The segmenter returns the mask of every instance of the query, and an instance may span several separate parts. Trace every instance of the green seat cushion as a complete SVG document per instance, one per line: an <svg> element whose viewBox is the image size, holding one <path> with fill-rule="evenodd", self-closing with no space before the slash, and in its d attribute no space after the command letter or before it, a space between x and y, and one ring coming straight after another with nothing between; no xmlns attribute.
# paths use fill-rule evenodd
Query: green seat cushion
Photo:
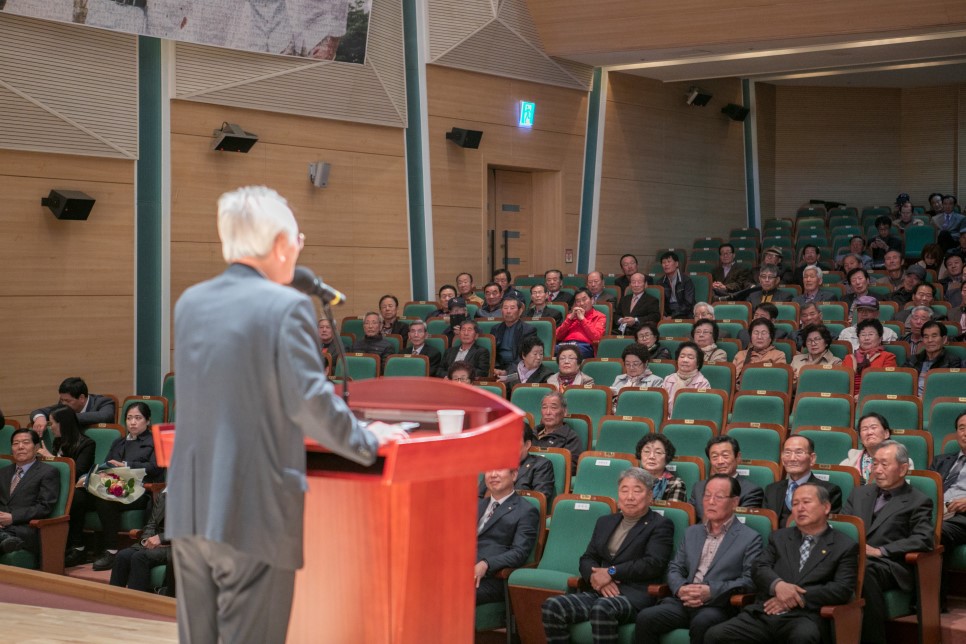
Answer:
<svg viewBox="0 0 966 644"><path fill-rule="evenodd" d="M912 593L895 589L884 592L884 596L886 608L886 616L890 619L916 613L913 604L914 593Z"/></svg>
<svg viewBox="0 0 966 644"><path fill-rule="evenodd" d="M509 584L513 586L536 588L566 592L568 588L567 583L568 579L572 576L570 573L552 570L543 570L539 569L520 569L513 572L509 579Z"/></svg>
<svg viewBox="0 0 966 644"><path fill-rule="evenodd" d="M570 629L571 644L591 644L593 641L591 622L587 621L572 625ZM619 644L633 644L635 641L635 624L633 621L629 623L621 625L618 630L618 640ZM686 638L684 641L689 642Z"/></svg>
<svg viewBox="0 0 966 644"><path fill-rule="evenodd" d="M26 550L20 550L0 556L0 565L6 565L29 569L37 569L39 564L38 557Z"/></svg>
<svg viewBox="0 0 966 644"><path fill-rule="evenodd" d="M966 570L966 546L956 546L948 553L949 561L949 565L955 570L961 571Z"/></svg>
<svg viewBox="0 0 966 644"><path fill-rule="evenodd" d="M475 615L475 630L479 632L493 630L505 627L506 623L506 615L505 604L502 602L494 602L476 606Z"/></svg>
<svg viewBox="0 0 966 644"><path fill-rule="evenodd" d="M165 577L168 565L164 564L152 566L150 573L150 581L151 587L156 589L165 586Z"/></svg>

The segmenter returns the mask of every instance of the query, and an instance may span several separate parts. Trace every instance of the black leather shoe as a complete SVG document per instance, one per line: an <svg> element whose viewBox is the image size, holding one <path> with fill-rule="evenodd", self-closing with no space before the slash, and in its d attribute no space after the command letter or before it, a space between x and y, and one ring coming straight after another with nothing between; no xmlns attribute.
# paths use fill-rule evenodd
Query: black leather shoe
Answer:
<svg viewBox="0 0 966 644"><path fill-rule="evenodd" d="M7 554L24 548L24 543L22 539L14 536L11 536L1 542L0 543L0 549L5 554Z"/></svg>
<svg viewBox="0 0 966 644"><path fill-rule="evenodd" d="M93 571L102 571L111 570L115 563L115 554L106 551L101 557L94 561L93 566Z"/></svg>
<svg viewBox="0 0 966 644"><path fill-rule="evenodd" d="M75 567L87 563L87 552L76 548L71 548L65 558L65 567Z"/></svg>

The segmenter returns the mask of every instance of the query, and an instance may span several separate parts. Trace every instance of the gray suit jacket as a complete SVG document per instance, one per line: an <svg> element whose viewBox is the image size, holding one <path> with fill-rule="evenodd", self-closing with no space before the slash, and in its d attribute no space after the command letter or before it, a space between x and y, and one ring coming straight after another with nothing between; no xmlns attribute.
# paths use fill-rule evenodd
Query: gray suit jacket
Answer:
<svg viewBox="0 0 966 644"><path fill-rule="evenodd" d="M762 549L762 538L756 531L735 519L724 536L701 583L709 585L711 595L707 605L727 608L732 594L751 592L754 588L752 576L753 565ZM703 523L687 527L682 544L668 567L667 580L672 593L676 597L678 591L683 585L693 583L707 536L707 529Z"/></svg>
<svg viewBox="0 0 966 644"><path fill-rule="evenodd" d="M220 276L189 288L177 303L175 313L175 362L178 409L177 436L169 475L166 537L170 539L195 535L226 544L279 568L294 569L302 566L302 527L304 496L306 489L304 436L308 436L338 454L365 465L375 462L377 441L372 434L361 429L325 377L316 332L314 307L308 297L291 288L273 283L248 266L234 263Z"/></svg>

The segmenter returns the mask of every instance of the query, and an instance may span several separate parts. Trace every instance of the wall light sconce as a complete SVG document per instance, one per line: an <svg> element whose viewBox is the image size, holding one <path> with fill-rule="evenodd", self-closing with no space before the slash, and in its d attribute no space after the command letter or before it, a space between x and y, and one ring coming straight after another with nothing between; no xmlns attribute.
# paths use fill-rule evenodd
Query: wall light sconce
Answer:
<svg viewBox="0 0 966 644"><path fill-rule="evenodd" d="M87 220L95 202L95 199L80 191L68 190L51 190L48 196L41 199L41 205L49 208L56 218L62 220Z"/></svg>
<svg viewBox="0 0 966 644"><path fill-rule="evenodd" d="M213 132L214 139L211 148L217 151L223 151L247 153L258 140L258 136L256 134L244 131L239 125L226 122L224 122L221 128Z"/></svg>

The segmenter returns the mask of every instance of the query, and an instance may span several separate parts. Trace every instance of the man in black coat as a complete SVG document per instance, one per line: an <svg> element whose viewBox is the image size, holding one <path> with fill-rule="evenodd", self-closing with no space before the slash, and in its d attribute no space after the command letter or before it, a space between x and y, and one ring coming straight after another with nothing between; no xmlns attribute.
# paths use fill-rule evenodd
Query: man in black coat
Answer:
<svg viewBox="0 0 966 644"><path fill-rule="evenodd" d="M748 478L737 474L738 463L741 459L740 448L738 441L730 436L714 436L706 445L705 452L710 464L710 475L719 474L725 474L737 480L740 486L739 507L762 507L764 493L762 488ZM700 480L693 487L689 501L694 506L698 521L703 520L703 497L707 480Z"/></svg>
<svg viewBox="0 0 966 644"><path fill-rule="evenodd" d="M0 469L0 552L5 554L24 548L36 554L39 549L37 530L29 526L30 521L49 517L59 498L60 478L56 468L42 461L37 460L37 454L40 444L40 435L26 427L14 431L11 437L11 452L14 463Z"/></svg>
<svg viewBox="0 0 966 644"><path fill-rule="evenodd" d="M427 331L427 327L425 322L421 320L415 320L409 325L408 336L409 342L404 349L403 353L407 355L425 355L429 360L429 376L437 376L442 360L442 354L433 346L426 344Z"/></svg>
<svg viewBox="0 0 966 644"><path fill-rule="evenodd" d="M590 620L594 641L617 641L618 625L632 621L640 610L655 603L655 599L648 594L647 585L663 580L672 552L674 531L672 522L649 508L655 478L639 467L630 467L619 475L617 492L619 512L598 519L589 543L579 562L580 576L584 587L590 586L590 590L551 597L542 604L542 618L548 644L568 644L570 640L569 625Z"/></svg>
<svg viewBox="0 0 966 644"><path fill-rule="evenodd" d="M810 483L799 487L795 492L793 504L794 527L784 528L771 533L768 543L755 565L753 578L758 591L757 601L737 616L708 630L705 636L705 644L743 644L753 642L768 643L782 641L815 644L825 641L820 611L823 606L847 603L851 599L857 582L858 544L846 535L831 528L827 519L832 507L826 489Z"/></svg>
<svg viewBox="0 0 966 644"><path fill-rule="evenodd" d="M660 322L660 302L654 297L645 292L646 284L645 276L641 273L636 273L630 277L629 291L620 299L614 312L613 329L614 334L634 335L643 322L652 322L656 324Z"/></svg>
<svg viewBox="0 0 966 644"><path fill-rule="evenodd" d="M476 344L479 333L479 326L474 320L465 320L460 326L458 343L446 350L443 356L438 373L439 377L446 377L450 366L457 361L464 361L472 365L475 371L473 375L477 379L484 379L490 376L490 354L485 348Z"/></svg>
<svg viewBox="0 0 966 644"><path fill-rule="evenodd" d="M523 445L521 451L519 468L513 486L515 490L526 490L540 492L545 496L548 510L552 507L553 498L555 494L555 476L552 462L548 459L529 452L535 438L533 430L524 424L523 437ZM487 491L486 480L480 480L479 489L479 498L483 498Z"/></svg>
<svg viewBox="0 0 966 644"><path fill-rule="evenodd" d="M515 469L489 470L485 475L485 485L491 496L480 499L478 506L477 560L474 570L474 577L476 584L476 604L503 602L505 581L493 577L496 572L505 568L517 568L526 563L532 551L538 535L539 511L532 503L514 493Z"/></svg>
<svg viewBox="0 0 966 644"><path fill-rule="evenodd" d="M77 414L79 423L84 427L100 423L114 423L116 419L116 409L114 400L110 397L88 393L88 388L84 380L78 377L68 377L58 387L59 399L57 404L37 409L30 413L30 417L34 431L42 435L47 425L51 412L58 407L68 406Z"/></svg>
<svg viewBox="0 0 966 644"><path fill-rule="evenodd" d="M854 488L841 511L861 518L866 525L867 560L863 588L863 597L866 602L863 615L862 642L885 643L885 624L887 617L884 593L894 587L910 593L915 587L912 566L905 562L905 555L911 552L932 550L934 543L933 501L910 485L905 479L909 469L909 456L905 446L892 440L881 442L873 454L872 476L875 484Z"/></svg>
<svg viewBox="0 0 966 644"><path fill-rule="evenodd" d="M491 332L496 342L496 368L505 372L515 369L520 359L519 351L522 341L529 336L534 336L538 333L535 327L521 320L524 309L524 300L513 297L508 297L503 300L502 307L503 321L492 328Z"/></svg>
<svg viewBox="0 0 966 644"><path fill-rule="evenodd" d="M935 457L929 469L938 473L943 479L945 509L940 541L948 553L957 546L966 544L966 405L954 421L955 435L959 448L958 452L951 454L941 454ZM944 570L941 600L945 606L945 584L946 574Z"/></svg>
<svg viewBox="0 0 966 644"><path fill-rule="evenodd" d="M792 515L792 503L794 491L803 484L810 483L825 488L829 494L832 513L839 513L842 505L842 493L840 488L836 485L817 478L812 471L816 458L813 439L805 436L795 435L786 438L781 455L781 461L787 475L786 477L767 486L764 491L764 500L763 507L774 511L778 517L780 526L784 526Z"/></svg>
<svg viewBox="0 0 966 644"><path fill-rule="evenodd" d="M918 393L920 397L924 394L926 377L929 371L933 369L961 368L961 359L946 351L946 347L948 331L945 324L932 320L922 325L921 332L921 350L917 353L910 356L904 366L914 369L919 373Z"/></svg>

